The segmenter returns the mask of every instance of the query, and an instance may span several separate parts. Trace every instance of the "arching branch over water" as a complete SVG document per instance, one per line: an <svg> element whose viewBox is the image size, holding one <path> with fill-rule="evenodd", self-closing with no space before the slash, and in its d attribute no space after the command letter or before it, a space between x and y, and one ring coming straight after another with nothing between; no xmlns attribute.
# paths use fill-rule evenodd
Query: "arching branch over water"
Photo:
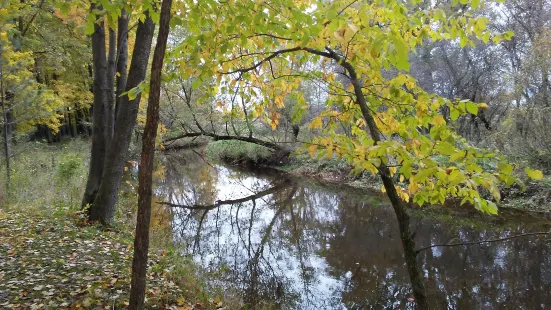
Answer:
<svg viewBox="0 0 551 310"><path fill-rule="evenodd" d="M165 139L162 143L169 143L180 139L187 138L194 138L198 137L203 136L209 137L216 141L231 140L235 140L247 142L257 144L271 149L275 151L282 152L289 154L290 152L282 146L278 144L266 141L251 137L239 136L223 135L219 135L214 133L204 132L191 132L189 133L185 133L175 137Z"/></svg>
<svg viewBox="0 0 551 310"><path fill-rule="evenodd" d="M281 183L267 189L251 195L242 198L225 200L218 200L215 204L209 205L199 205L201 204L188 205L176 204L168 202L157 202L159 204L171 207L181 208L193 210L211 210L219 207L225 205L230 205L242 203L249 201L255 200L275 193L287 187L289 183L287 182L281 182Z"/></svg>

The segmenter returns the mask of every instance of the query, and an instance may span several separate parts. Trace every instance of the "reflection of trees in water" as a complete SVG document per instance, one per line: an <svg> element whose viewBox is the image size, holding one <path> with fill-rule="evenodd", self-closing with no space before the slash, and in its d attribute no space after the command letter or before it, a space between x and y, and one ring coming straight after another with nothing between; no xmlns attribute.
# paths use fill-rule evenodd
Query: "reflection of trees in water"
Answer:
<svg viewBox="0 0 551 310"><path fill-rule="evenodd" d="M452 304L462 308L471 305L481 305L497 308L516 308L535 309L551 302L551 298L548 293L551 289L551 263L549 255L549 245L544 239L536 237L531 237L486 245L451 248L442 247L421 252L418 258L423 264L428 289L432 300L437 301L439 305ZM480 231L470 227L463 227L452 237L457 237L459 242L466 242L476 240L484 240L497 237L501 238L529 232L521 226L516 226L504 231L485 230ZM418 244L445 243L450 239L449 228L445 224L431 225L420 220L416 222Z"/></svg>
<svg viewBox="0 0 551 310"><path fill-rule="evenodd" d="M408 301L412 294L395 214L388 206L377 207L381 201L364 196L355 197L346 192L339 194L315 188L268 176L253 178L250 174L230 171L222 167L212 168L196 155L192 155L183 162L177 157L164 159L166 177L157 184L157 195L167 201L187 207L172 207L174 233L183 241L189 241L188 250L217 276L211 283L222 286L237 287L243 292L243 302L253 309L273 304L288 309L330 309L345 306L351 309L376 308L414 308L413 303ZM526 238L496 244L465 247L439 247L420 252L417 258L423 273L429 301L436 308L508 307L535 308L550 303L551 275L549 245L539 238ZM454 236L458 242L508 236L525 232L521 226L508 229L483 230L468 226L453 230L448 223L413 216L411 220L417 247L446 243Z"/></svg>
<svg viewBox="0 0 551 310"><path fill-rule="evenodd" d="M209 204L213 203L216 196L216 190L218 173L215 168L205 162L199 154L194 152L169 152L162 159L162 164L165 168L164 178L156 179L156 188L158 196L163 196L165 200L180 204L193 203L200 203Z"/></svg>
<svg viewBox="0 0 551 310"><path fill-rule="evenodd" d="M534 239L517 239L512 241L488 245L449 248L445 247L431 249L420 253L418 258L424 274L429 303L436 308L467 308L475 305L493 308L501 307L526 308L537 308L551 301L547 293L551 288L551 268L549 256L549 246L544 240ZM403 257L397 225L393 223L391 210L387 208L374 208L349 201L341 200L340 220L332 225L334 237L329 241L331 245L325 255L335 277L346 278L346 283L342 293L343 303L355 307L391 307L399 302L400 308L407 304L411 293L409 280ZM455 234L451 234L449 224L441 224L420 218L412 218L417 244L422 245L448 242L450 238L457 236L459 241L484 240L496 236L496 232L492 230L480 231L472 227L461 227ZM499 238L526 232L520 226L498 234Z"/></svg>
<svg viewBox="0 0 551 310"><path fill-rule="evenodd" d="M327 240L329 246L323 253L331 267L331 274L335 277L343 279L342 302L350 308L364 308L368 306L375 308L392 308L398 304L405 305L411 291L407 271L404 265L403 252L393 209L385 207L375 207L371 204L356 201L345 198L340 200L339 219L329 225L332 237Z"/></svg>

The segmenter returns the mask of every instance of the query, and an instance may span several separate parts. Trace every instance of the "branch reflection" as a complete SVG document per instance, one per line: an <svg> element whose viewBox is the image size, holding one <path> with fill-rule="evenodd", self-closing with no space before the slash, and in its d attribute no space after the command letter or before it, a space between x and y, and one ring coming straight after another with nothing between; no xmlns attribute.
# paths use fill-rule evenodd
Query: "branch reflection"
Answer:
<svg viewBox="0 0 551 310"><path fill-rule="evenodd" d="M195 260L209 271L209 286L241 292L242 303L252 309L279 307L287 309L318 309L415 308L397 221L393 210L379 194L347 189L326 187L286 178L282 174L254 173L208 164L194 152L179 152L163 158L164 173L156 185L157 201L163 202L171 214L174 237ZM421 252L417 256L430 304L435 308L500 308L538 308L551 302L551 298L546 292L551 290L550 246L544 239L525 238L485 246L432 248ZM525 225L526 221L515 223L501 217L485 217L477 214L474 219L455 225L450 215L432 216L413 214L410 219L411 230L415 232L415 241L419 246L442 243L454 238L459 242L508 236L533 231L543 224Z"/></svg>

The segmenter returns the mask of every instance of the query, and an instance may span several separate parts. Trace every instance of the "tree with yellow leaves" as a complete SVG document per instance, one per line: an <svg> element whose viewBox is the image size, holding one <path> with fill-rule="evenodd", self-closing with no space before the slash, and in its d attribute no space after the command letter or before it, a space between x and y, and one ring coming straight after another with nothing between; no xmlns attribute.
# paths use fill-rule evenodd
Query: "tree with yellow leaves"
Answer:
<svg viewBox="0 0 551 310"><path fill-rule="evenodd" d="M6 160L7 182L7 188L10 183L10 160L11 156L10 145L14 129L20 132L27 132L39 124L49 126L53 131L57 131L62 116L57 113L65 104L60 97L51 89L36 81L34 69L35 62L32 51L21 51L21 40L22 32L14 23L18 16L20 3L7 1L0 9L0 98L2 109L4 151Z"/></svg>
<svg viewBox="0 0 551 310"><path fill-rule="evenodd" d="M487 18L474 18L468 11L486 5L481 0L456 0L452 3L462 7L452 13L433 7L420 6L420 1L358 1L352 0L332 1L294 0L264 1L187 1L180 13L193 23L189 23L190 36L171 53L175 59L180 59L183 76L219 77L216 91L224 93L238 84L244 93L253 94L249 103L259 115L274 128L280 123L278 109L282 108L287 97L293 97L299 106L307 104L299 90L302 80L321 79L328 89L325 111L311 121L310 128L321 128L321 135L311 140L307 148L312 156L338 157L347 160L358 173L366 171L379 175L398 218L409 272L416 300L421 308L428 308L422 280L415 261L413 240L404 203L411 201L420 205L442 203L450 196L471 204L481 211L495 214L500 197L499 184L510 185L517 181L513 174L513 166L495 154L472 146L454 131L454 123L462 115L476 115L483 106L467 100L450 100L428 93L419 87L416 80L408 74L410 64L407 57L427 40L437 41L448 40L457 42L462 46L473 45L476 40L486 43L496 43L510 38L513 33L494 33L486 28ZM340 120L351 124L351 135L338 134L334 128ZM529 177L540 178L541 172L527 169ZM481 167L481 163L491 159L492 168ZM441 111L445 106L450 112L446 119ZM492 195L490 199L480 194L483 189Z"/></svg>

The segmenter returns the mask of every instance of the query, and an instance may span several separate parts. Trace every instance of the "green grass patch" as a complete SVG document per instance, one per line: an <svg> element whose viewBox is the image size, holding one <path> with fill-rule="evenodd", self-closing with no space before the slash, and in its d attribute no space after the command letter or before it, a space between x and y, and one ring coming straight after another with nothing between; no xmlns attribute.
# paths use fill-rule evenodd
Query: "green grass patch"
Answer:
<svg viewBox="0 0 551 310"><path fill-rule="evenodd" d="M273 152L269 148L244 141L233 140L231 141L216 141L208 144L206 150L206 154L210 159L222 161L234 164L258 164L269 163Z"/></svg>

